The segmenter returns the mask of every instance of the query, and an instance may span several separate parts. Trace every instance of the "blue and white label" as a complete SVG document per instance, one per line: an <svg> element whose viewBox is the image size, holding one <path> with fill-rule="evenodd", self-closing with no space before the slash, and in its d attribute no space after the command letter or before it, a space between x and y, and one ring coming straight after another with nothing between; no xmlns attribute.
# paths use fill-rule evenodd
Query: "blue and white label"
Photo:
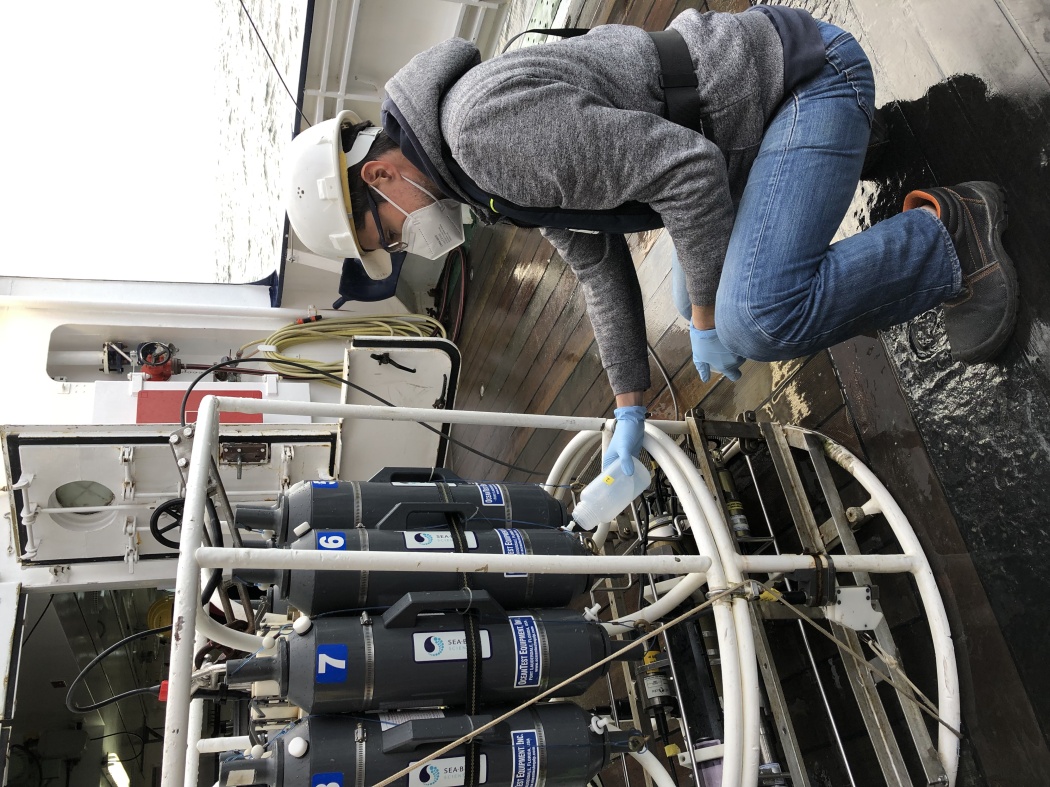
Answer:
<svg viewBox="0 0 1050 787"><path fill-rule="evenodd" d="M345 551L347 542L346 536L345 532L333 531L316 531L316 542L318 550L339 551Z"/></svg>
<svg viewBox="0 0 1050 787"><path fill-rule="evenodd" d="M323 773L313 774L311 778L311 787L344 787L344 777L342 772L329 772Z"/></svg>
<svg viewBox="0 0 1050 787"><path fill-rule="evenodd" d="M339 482L337 481L312 481L310 485L314 488L338 488Z"/></svg>
<svg viewBox="0 0 1050 787"><path fill-rule="evenodd" d="M513 773L510 787L536 787L539 781L539 772L540 764L538 738L535 730L511 731L511 739L513 762Z"/></svg>
<svg viewBox="0 0 1050 787"><path fill-rule="evenodd" d="M404 536L406 548L412 550L422 549L437 550L447 550L452 551L457 548L452 534L447 531L405 531ZM464 535L464 540L468 549L476 549L478 544L474 532L466 531Z"/></svg>
<svg viewBox="0 0 1050 787"><path fill-rule="evenodd" d="M466 784L466 758L461 756L435 759L423 766L410 772L408 778L409 787L461 787ZM484 753L479 758L479 766L478 783L485 783L487 779L487 757Z"/></svg>
<svg viewBox="0 0 1050 787"><path fill-rule="evenodd" d="M542 669L542 653L539 629L535 617L530 615L508 616L514 640L516 664L514 682L514 688L539 687Z"/></svg>
<svg viewBox="0 0 1050 787"><path fill-rule="evenodd" d="M513 529L505 529L501 528L494 531L498 536L503 554L514 555L526 555L527 551L523 537L520 531ZM504 577L526 577L527 573L505 573Z"/></svg>
<svg viewBox="0 0 1050 787"><path fill-rule="evenodd" d="M489 506L503 506L505 502L503 491L501 487L497 484L487 483L476 483L479 490L482 505Z"/></svg>
<svg viewBox="0 0 1050 787"><path fill-rule="evenodd" d="M441 661L466 661L468 657L468 648L466 631L458 631L430 632L421 632L413 634L413 651L414 661L418 663ZM479 633L481 657L486 660L491 657L491 648L489 632L483 629Z"/></svg>
<svg viewBox="0 0 1050 787"><path fill-rule="evenodd" d="M320 683L345 683L347 679L348 665L348 646L344 644L319 644L316 649L315 682Z"/></svg>

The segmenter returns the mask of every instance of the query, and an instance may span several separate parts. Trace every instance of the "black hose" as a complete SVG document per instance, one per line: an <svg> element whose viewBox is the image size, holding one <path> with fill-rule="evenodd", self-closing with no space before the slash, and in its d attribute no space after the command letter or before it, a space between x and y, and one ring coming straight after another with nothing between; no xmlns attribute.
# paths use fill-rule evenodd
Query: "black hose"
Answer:
<svg viewBox="0 0 1050 787"><path fill-rule="evenodd" d="M109 654L133 641L149 636L171 631L171 626L163 626L135 633L109 646L88 663L71 683L65 699L65 703L68 710L73 713L82 714L93 711L128 697L151 693L155 695L159 692L160 686L156 686L131 690L91 705L82 707L76 705L73 699L74 693L89 671L93 668Z"/></svg>
<svg viewBox="0 0 1050 787"><path fill-rule="evenodd" d="M286 359L276 359L268 361L271 365L283 365L295 368L300 368L347 386L364 394L384 405L393 407L397 406L365 388L341 377L309 365ZM458 446L467 451L496 464L532 476L542 476L546 473L518 466L504 461L476 449L456 439L425 422L415 422L424 428L450 443ZM191 382L184 394L180 408L180 424L186 426L186 412L191 392L209 374L220 369L231 368L243 363L258 362L252 358L226 360L214 364L203 371Z"/></svg>

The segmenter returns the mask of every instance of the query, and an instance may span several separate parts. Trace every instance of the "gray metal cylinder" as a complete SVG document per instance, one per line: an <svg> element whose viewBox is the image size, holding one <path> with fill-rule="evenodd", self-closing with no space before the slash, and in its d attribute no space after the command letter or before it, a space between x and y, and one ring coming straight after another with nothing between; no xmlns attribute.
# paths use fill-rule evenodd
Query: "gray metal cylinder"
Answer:
<svg viewBox="0 0 1050 787"><path fill-rule="evenodd" d="M239 505L236 511L236 520L239 527L273 531L281 545L295 538L294 529L305 521L314 529L351 529L358 526L396 530L427 529L446 525L449 511L457 511L465 517L467 529L514 528L560 528L569 522L565 507L535 484L513 484L464 481L442 470L441 478L434 480L313 481L297 484L273 506ZM435 473L428 467L414 475L381 475L376 478L427 478Z"/></svg>
<svg viewBox="0 0 1050 787"><path fill-rule="evenodd" d="M424 606L412 625L379 617L325 618L315 619L308 631L282 639L277 656L229 662L227 675L232 686L264 680L278 681L282 697L309 713L356 713L373 710L466 705L470 683L465 615L454 613L429 613ZM600 624L587 621L580 613L564 610L541 610L481 616L479 623L480 655L480 695L486 705L524 701L559 683L619 649ZM577 696L609 671L606 664L565 685L554 696Z"/></svg>
<svg viewBox="0 0 1050 787"><path fill-rule="evenodd" d="M408 592L453 590L463 586L463 574L449 572L320 571L235 570L235 576L251 583L277 585L281 598L310 616L341 611L357 611L389 606ZM531 574L480 572L469 574L471 587L489 592L505 609L567 607L572 599L586 591L591 579L584 575ZM424 554L456 551L452 533L446 530L398 531L355 529L314 531L290 544L292 548L305 550L326 549ZM500 528L465 532L463 538L467 553L582 556L590 553L578 536L561 530L523 530Z"/></svg>
<svg viewBox="0 0 1050 787"><path fill-rule="evenodd" d="M498 712L480 716L445 716L438 711L411 714L421 718L397 724L407 713L361 718L341 716L310 716L273 744L274 756L264 760L236 760L220 765L220 787L249 784L273 787L366 787L381 781L494 718ZM477 784L495 787L583 787L609 763L614 746L620 748L626 744L609 734L596 734L589 729L591 715L572 703L558 703L526 709L479 735ZM466 783L467 747L459 746L394 783L400 787L461 787Z"/></svg>

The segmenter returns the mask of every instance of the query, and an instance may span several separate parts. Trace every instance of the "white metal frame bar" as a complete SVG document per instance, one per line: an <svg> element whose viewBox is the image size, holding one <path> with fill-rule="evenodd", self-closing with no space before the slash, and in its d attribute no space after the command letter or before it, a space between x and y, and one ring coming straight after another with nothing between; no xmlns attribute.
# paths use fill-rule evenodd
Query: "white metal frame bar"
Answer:
<svg viewBox="0 0 1050 787"><path fill-rule="evenodd" d="M561 484L581 460L576 454L593 451L595 436L607 425L605 419L294 402L207 396L201 401L188 477L176 585L168 703L166 713L161 787L180 787L184 783L190 719L190 698L194 636L201 635L250 651L259 649L262 638L228 630L203 615L198 617L201 569L209 566L296 562L302 560L316 568L345 569L354 566L353 553L290 552L225 550L201 547L211 455L217 445L219 412L265 413L554 429L579 432L559 459L547 482L547 488ZM598 560L612 572L702 574L712 593L744 581L747 573L775 573L816 566L812 555L740 556L722 511L697 469L669 435L687 433L686 422L647 422L644 447L664 471L680 499L701 556L691 561L680 557L658 569L643 567L641 557L621 558L615 569L607 556L589 558L588 573L605 571L594 567ZM867 468L841 446L821 437L826 455L846 470L867 490L897 536L904 554L835 556L837 570L913 574L927 614L937 660L939 716L947 725L959 729L961 713L957 668L947 618L931 569L912 528L890 494ZM759 676L748 599L724 597L713 605L723 670L725 725L723 785L756 785L758 776ZM505 566L494 556L485 556L485 566L464 562L467 556L439 554L414 557L416 570L521 570L522 565ZM956 779L959 740L942 724L937 748L951 786ZM389 561L380 553L368 553L368 570L405 570L403 555ZM805 430L788 428L789 439L805 441Z"/></svg>
<svg viewBox="0 0 1050 787"><path fill-rule="evenodd" d="M567 431L601 430L606 423L605 419L389 407L243 399L207 396L200 402L194 443L188 473L175 590L168 701L166 708L161 787L183 787L186 767L194 635L198 634L252 652L260 648L261 638L226 629L203 615L198 615L201 567L197 554L202 545L207 489L211 459L218 442L220 412L235 412L306 415L316 417L361 418L383 420L557 429ZM662 426L675 434L685 433L684 423L664 422ZM706 561L677 570L682 573L708 570ZM373 560L379 553L369 553ZM377 568L370 562L370 571Z"/></svg>
<svg viewBox="0 0 1050 787"><path fill-rule="evenodd" d="M434 553L429 555L371 550L367 552L201 547L196 550L197 563L203 568L236 568L371 571L481 573L592 574L597 570L594 556L519 555L507 554ZM600 558L601 572L611 574L641 573L674 574L706 572L712 559L701 556L651 555L647 556L604 556Z"/></svg>

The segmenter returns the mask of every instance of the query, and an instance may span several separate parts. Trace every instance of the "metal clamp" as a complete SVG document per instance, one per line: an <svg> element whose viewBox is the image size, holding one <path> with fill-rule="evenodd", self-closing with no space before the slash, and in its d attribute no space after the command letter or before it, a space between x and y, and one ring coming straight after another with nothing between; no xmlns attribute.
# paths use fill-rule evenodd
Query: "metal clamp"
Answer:
<svg viewBox="0 0 1050 787"><path fill-rule="evenodd" d="M814 568L797 570L786 576L797 583L800 589L805 595L804 605L814 607L825 607L837 599L837 579L833 558L825 552L805 552L814 558Z"/></svg>

